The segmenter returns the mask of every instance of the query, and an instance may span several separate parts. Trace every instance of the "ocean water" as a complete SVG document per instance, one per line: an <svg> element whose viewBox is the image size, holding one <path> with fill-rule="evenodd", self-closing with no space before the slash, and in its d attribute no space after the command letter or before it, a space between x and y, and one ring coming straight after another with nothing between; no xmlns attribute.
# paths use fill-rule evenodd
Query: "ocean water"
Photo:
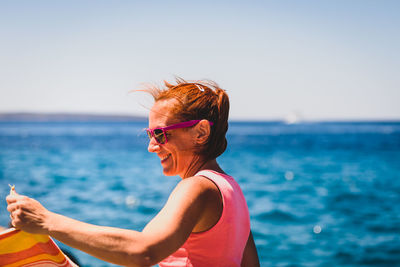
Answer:
<svg viewBox="0 0 400 267"><path fill-rule="evenodd" d="M228 150L218 159L222 168L239 182L244 192L250 209L252 229L262 266L400 266L400 122L338 122L304 123L289 125L278 122L231 122L228 134ZM141 230L163 205L174 186L179 181L179 177L163 177L158 157L147 152L147 138L142 130L147 123L99 122L0 122L0 197L3 201L9 190L8 184L15 184L18 192L36 198L48 209L89 223ZM78 258L82 266L113 266L79 251L65 247ZM0 208L0 225L6 226L9 219L4 200Z"/></svg>

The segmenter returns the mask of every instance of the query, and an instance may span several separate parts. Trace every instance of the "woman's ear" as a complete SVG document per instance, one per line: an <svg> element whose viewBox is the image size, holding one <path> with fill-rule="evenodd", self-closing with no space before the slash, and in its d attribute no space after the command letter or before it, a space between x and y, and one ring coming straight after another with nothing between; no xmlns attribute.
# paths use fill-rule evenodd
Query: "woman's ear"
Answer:
<svg viewBox="0 0 400 267"><path fill-rule="evenodd" d="M195 126L196 132L195 140L198 145L202 145L206 143L210 135L211 131L211 129L209 121L205 120L202 120Z"/></svg>

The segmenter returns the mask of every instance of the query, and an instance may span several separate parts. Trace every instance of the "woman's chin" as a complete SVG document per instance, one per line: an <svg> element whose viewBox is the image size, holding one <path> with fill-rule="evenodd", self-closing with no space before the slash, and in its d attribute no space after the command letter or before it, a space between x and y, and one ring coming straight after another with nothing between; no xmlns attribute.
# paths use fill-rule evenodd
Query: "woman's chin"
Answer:
<svg viewBox="0 0 400 267"><path fill-rule="evenodd" d="M170 169L168 168L163 168L163 174L166 176L173 176L178 175Z"/></svg>

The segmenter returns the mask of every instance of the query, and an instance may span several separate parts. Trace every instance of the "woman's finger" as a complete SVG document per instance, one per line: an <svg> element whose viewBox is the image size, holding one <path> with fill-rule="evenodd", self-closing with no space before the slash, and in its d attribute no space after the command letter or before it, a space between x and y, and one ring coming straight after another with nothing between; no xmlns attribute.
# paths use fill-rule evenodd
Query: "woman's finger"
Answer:
<svg viewBox="0 0 400 267"><path fill-rule="evenodd" d="M6 202L9 204L16 202L17 200L15 197L15 196L8 195L6 198Z"/></svg>
<svg viewBox="0 0 400 267"><path fill-rule="evenodd" d="M11 203L13 204L9 204L7 207L7 211L9 211L11 213L18 209L19 207L18 203Z"/></svg>
<svg viewBox="0 0 400 267"><path fill-rule="evenodd" d="M17 201L22 199L22 196L18 195L9 195L6 197L6 201L9 205L10 204L17 202Z"/></svg>
<svg viewBox="0 0 400 267"><path fill-rule="evenodd" d="M11 194L13 195L8 195L6 198L7 203L10 204L15 202L19 200L27 199L29 197L23 196L25 195L20 195L16 193Z"/></svg>
<svg viewBox="0 0 400 267"><path fill-rule="evenodd" d="M19 222L20 222L19 218L14 215L11 214L10 216L11 220L11 225L15 228L19 228L18 225L19 227Z"/></svg>

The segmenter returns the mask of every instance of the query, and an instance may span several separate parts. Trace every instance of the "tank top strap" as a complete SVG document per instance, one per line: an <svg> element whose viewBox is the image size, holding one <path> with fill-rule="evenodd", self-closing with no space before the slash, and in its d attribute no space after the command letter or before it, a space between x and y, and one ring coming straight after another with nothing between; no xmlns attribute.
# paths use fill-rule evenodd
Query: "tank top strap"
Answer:
<svg viewBox="0 0 400 267"><path fill-rule="evenodd" d="M207 178L208 178L216 183L217 183L217 187L219 185L218 181L223 181L227 179L231 179L233 178L228 175L220 173L210 170L202 170L195 174L197 175L194 176L203 176Z"/></svg>

